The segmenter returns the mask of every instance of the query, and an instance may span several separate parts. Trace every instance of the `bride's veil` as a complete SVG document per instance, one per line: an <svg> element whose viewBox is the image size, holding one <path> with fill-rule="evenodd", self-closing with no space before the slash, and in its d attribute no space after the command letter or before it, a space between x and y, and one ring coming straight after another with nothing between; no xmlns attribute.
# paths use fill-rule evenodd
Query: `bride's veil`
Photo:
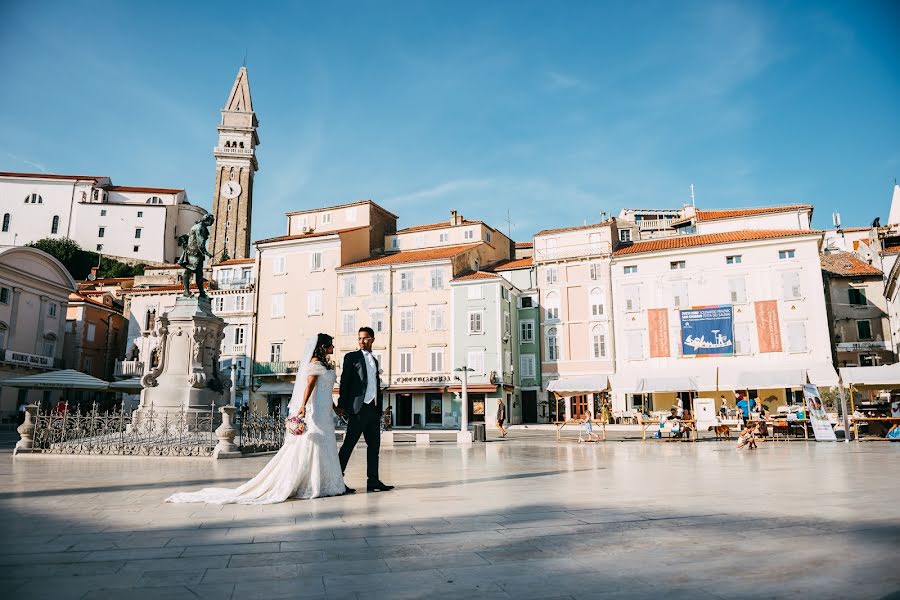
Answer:
<svg viewBox="0 0 900 600"><path fill-rule="evenodd" d="M306 388L307 374L310 362L317 345L318 334L308 337L305 343L302 355L303 359L297 373L291 399L288 406L289 416L295 414L299 409Z"/></svg>

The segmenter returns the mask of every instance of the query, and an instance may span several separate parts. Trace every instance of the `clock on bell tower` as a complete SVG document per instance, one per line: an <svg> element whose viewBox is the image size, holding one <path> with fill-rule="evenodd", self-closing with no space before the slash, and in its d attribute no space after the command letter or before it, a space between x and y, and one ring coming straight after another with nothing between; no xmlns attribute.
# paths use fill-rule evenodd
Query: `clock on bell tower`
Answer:
<svg viewBox="0 0 900 600"><path fill-rule="evenodd" d="M258 122L253 109L246 68L241 66L225 106L221 111L222 119L218 127L218 142L214 150L216 173L213 204L214 224L210 239L210 249L214 257L212 263L221 261L224 254L231 258L250 258L250 241L253 180L258 167L255 150L259 143L257 131Z"/></svg>

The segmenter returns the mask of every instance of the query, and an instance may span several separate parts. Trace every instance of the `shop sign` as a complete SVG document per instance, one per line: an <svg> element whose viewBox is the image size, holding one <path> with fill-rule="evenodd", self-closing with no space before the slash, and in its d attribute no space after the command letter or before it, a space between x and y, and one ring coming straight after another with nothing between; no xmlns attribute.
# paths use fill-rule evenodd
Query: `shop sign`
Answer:
<svg viewBox="0 0 900 600"><path fill-rule="evenodd" d="M8 350L5 353L5 361L11 363L26 365L36 367L51 368L53 365L53 358L45 356L30 354Z"/></svg>
<svg viewBox="0 0 900 600"><path fill-rule="evenodd" d="M730 356L734 355L733 330L733 305L718 305L714 306L697 307L680 311L682 353L684 357L724 356Z"/></svg>
<svg viewBox="0 0 900 600"><path fill-rule="evenodd" d="M415 375L413 376L400 376L394 377L394 384L421 384L426 383L430 384L439 383L450 383L450 375Z"/></svg>

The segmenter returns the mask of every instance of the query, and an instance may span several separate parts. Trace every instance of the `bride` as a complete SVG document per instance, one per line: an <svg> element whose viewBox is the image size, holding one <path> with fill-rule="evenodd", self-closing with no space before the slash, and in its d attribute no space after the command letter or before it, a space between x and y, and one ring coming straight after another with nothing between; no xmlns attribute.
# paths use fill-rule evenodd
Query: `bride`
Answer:
<svg viewBox="0 0 900 600"><path fill-rule="evenodd" d="M236 489L206 488L196 492L172 494L166 501L175 503L204 502L215 504L269 504L282 502L290 498L312 498L341 495L349 491L344 482L339 460L332 413L334 409L332 392L336 377L333 364L328 357L334 352L333 337L321 333L307 340L303 356L309 359L297 376L289 408L289 414L305 417L307 429L301 436L286 433L284 445L256 477Z"/></svg>

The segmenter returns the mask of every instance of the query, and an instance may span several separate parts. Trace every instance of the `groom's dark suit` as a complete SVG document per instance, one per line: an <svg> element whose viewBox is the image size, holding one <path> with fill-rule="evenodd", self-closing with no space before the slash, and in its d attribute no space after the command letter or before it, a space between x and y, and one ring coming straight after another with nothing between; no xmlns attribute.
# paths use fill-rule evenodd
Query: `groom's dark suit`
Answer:
<svg viewBox="0 0 900 600"><path fill-rule="evenodd" d="M367 446L367 476L369 483L379 482L378 468L380 443L380 424L383 398L378 373L379 368L377 360L372 356L374 364L375 390L374 400L369 403L365 402L369 379L369 373L363 351L359 350L345 354L340 383L338 405L344 412L348 420L348 424L344 441L339 453L342 472L345 470L351 454L361 435L365 438Z"/></svg>

